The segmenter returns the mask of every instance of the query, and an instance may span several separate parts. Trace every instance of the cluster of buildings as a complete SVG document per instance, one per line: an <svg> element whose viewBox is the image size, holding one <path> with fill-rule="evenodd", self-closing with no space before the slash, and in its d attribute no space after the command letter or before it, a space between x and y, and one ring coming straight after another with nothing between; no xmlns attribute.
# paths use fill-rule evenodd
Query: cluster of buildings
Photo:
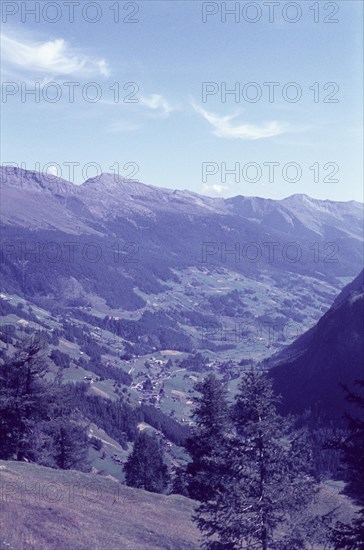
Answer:
<svg viewBox="0 0 364 550"><path fill-rule="evenodd" d="M139 404L146 403L153 404L156 408L160 408L160 401L164 394L163 387L159 391L157 388L157 381L151 381L151 387L145 387L145 384L143 382L139 382L131 387L136 390L142 394L141 399L137 400Z"/></svg>

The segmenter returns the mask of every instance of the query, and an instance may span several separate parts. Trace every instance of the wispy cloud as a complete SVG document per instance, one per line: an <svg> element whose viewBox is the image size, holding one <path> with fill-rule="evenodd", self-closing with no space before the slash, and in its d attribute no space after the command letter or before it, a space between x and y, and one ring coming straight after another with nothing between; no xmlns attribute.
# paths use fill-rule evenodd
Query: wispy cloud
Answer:
<svg viewBox="0 0 364 550"><path fill-rule="evenodd" d="M153 112L153 118L167 118L174 109L164 97L158 94L154 94L147 96L139 96L138 101L132 105L135 107L144 107ZM106 132L118 133L133 132L143 127L146 120L145 110L140 110L135 113L137 120L136 122L131 122L127 120L116 120L106 127ZM115 103L109 100L102 100L101 103L108 105L116 105L125 107L126 103Z"/></svg>
<svg viewBox="0 0 364 550"><path fill-rule="evenodd" d="M116 102L110 99L103 99L99 102L104 105L117 106L120 108L128 108L132 107L137 110L142 114L147 114L150 119L150 117L157 118L166 118L177 109L173 106L160 94L140 95L136 94L136 101L133 103L129 103L121 101L120 102Z"/></svg>
<svg viewBox="0 0 364 550"><path fill-rule="evenodd" d="M109 76L110 70L105 59L98 59L81 53L73 48L61 38L56 39L44 42L38 42L27 39L18 39L2 33L1 40L2 60L5 64L10 65L24 71L43 74L50 74L58 76L65 75L89 76L94 75Z"/></svg>
<svg viewBox="0 0 364 550"><path fill-rule="evenodd" d="M162 95L156 94L152 94L148 96L142 96L139 102L141 105L146 107L165 117L168 117L174 109L171 105Z"/></svg>
<svg viewBox="0 0 364 550"><path fill-rule="evenodd" d="M283 134L288 130L289 126L287 123L276 121L271 121L260 124L252 124L232 123L238 116L238 114L224 116L220 116L214 113L207 111L194 103L192 103L194 110L204 118L213 128L213 132L216 136L228 139L232 139L255 140L274 137Z"/></svg>

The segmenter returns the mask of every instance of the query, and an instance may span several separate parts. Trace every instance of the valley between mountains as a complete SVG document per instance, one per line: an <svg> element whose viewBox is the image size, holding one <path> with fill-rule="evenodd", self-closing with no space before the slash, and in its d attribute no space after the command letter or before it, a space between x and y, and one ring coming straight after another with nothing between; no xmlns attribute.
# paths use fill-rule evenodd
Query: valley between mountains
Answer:
<svg viewBox="0 0 364 550"><path fill-rule="evenodd" d="M254 197L211 198L186 191L162 189L105 173L78 186L50 175L9 167L1 169L1 358L12 355L21 341L38 338L46 341L52 373L61 371L64 383L74 383L82 413L89 422L90 455L93 471L124 480L123 466L130 451L137 430L154 434L160 441L172 472L187 460L183 445L190 431L196 382L213 371L228 387L231 400L235 394L241 373L253 366L268 372L282 398L283 410L301 414L308 411L326 425L343 417L344 399L340 384L351 384L362 375L363 339L363 209L361 203L316 200L305 195L294 195L279 201ZM120 400L129 419L126 425L117 424L116 411ZM176 500L176 507L190 505ZM101 402L103 412L94 413Z"/></svg>

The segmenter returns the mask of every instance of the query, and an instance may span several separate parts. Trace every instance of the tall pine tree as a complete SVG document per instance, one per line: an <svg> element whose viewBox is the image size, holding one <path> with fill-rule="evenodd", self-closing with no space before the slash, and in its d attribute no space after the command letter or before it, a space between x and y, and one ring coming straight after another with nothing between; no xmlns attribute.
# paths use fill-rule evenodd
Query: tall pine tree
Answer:
<svg viewBox="0 0 364 550"><path fill-rule="evenodd" d="M27 460L55 468L70 469L87 469L88 439L86 433L86 425L75 407L68 387L62 384L61 375L57 375L53 382L48 369L44 345L38 340L28 340L14 357L0 365L0 458L6 459Z"/></svg>
<svg viewBox="0 0 364 550"><path fill-rule="evenodd" d="M203 502L211 498L220 482L220 474L218 470L218 463L214 458L214 452L222 445L226 432L229 411L226 388L215 375L211 374L195 386L200 395L195 400L195 407L193 413L195 424L185 446L192 459L186 468L189 497Z"/></svg>
<svg viewBox="0 0 364 550"><path fill-rule="evenodd" d="M225 443L215 450L214 460L218 463L221 476L219 487L209 499L197 508L195 519L205 536L205 548L254 549L268 550L275 547L288 548L303 548L303 537L296 525L299 511L308 504L314 495L315 483L309 473L310 453L304 439L292 430L292 421L282 417L276 411L277 399L273 393L270 381L261 373L250 371L243 375L233 411L234 431L225 438ZM283 534L277 529L284 524Z"/></svg>
<svg viewBox="0 0 364 550"><path fill-rule="evenodd" d="M152 492L161 493L166 489L169 479L167 467L164 463L162 450L158 442L152 437L142 431L138 435L135 441L133 450L129 456L124 468L126 483L129 486L146 490Z"/></svg>
<svg viewBox="0 0 364 550"><path fill-rule="evenodd" d="M88 424L81 416L75 405L70 388L62 383L62 377L60 373L56 378L50 389L52 399L49 408L49 419L45 426L45 432L49 438L49 456L51 460L51 465L60 469L74 469L86 471L89 469L88 455L89 441L86 433Z"/></svg>
<svg viewBox="0 0 364 550"><path fill-rule="evenodd" d="M37 424L45 418L47 413L47 384L44 377L48 371L44 353L44 348L41 342L31 340L25 344L23 348L19 350L13 358L0 365L0 458L8 459L13 458L20 460L26 459L34 460L34 434Z"/></svg>

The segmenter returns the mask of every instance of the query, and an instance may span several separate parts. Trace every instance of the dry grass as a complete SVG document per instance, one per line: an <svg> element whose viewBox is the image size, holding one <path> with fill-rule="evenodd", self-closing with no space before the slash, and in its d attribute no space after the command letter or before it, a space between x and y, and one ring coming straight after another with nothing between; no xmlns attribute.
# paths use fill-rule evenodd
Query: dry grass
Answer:
<svg viewBox="0 0 364 550"><path fill-rule="evenodd" d="M194 502L181 496L170 496L158 495L126 487L109 478L72 471L54 470L31 464L0 461L0 550L174 550L200 549L199 533L191 520ZM340 494L340 484L324 483L312 511L316 514L324 514L337 507L340 521L350 521L356 509L351 500ZM313 550L322 550L322 545L315 545Z"/></svg>
<svg viewBox="0 0 364 550"><path fill-rule="evenodd" d="M112 480L98 476L72 471L53 470L30 464L0 461L0 550L155 550L159 549L182 550L199 548L199 535L191 519L193 508L193 502L183 497L158 495L125 487Z"/></svg>

